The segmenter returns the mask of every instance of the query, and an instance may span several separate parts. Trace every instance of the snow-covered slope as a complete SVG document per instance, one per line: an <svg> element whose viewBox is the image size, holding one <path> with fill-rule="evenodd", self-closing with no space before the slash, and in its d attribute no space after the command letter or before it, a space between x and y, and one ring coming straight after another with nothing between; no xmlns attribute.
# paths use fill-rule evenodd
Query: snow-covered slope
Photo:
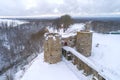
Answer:
<svg viewBox="0 0 120 80"><path fill-rule="evenodd" d="M41 53L35 60L32 65L26 72L21 80L79 80L72 71L69 70L69 69L64 62L60 62L56 64L51 64L45 63L43 57L43 53ZM20 79L18 78L17 78L18 80Z"/></svg>
<svg viewBox="0 0 120 80"><path fill-rule="evenodd" d="M120 67L120 61L119 63L120 59L120 47L119 43L120 39L120 35L103 34L100 34L94 33L93 36L93 41L92 50L92 54L90 58L93 62L94 62L100 67L104 70L105 70L109 71L107 73L105 72L106 75L109 75L107 76L113 79L113 76L114 78L114 80L119 80L120 76L120 69L119 65ZM96 44L99 44L98 48L97 46L96 48ZM115 78L114 76L116 76L116 78ZM111 75L108 74L113 74Z"/></svg>
<svg viewBox="0 0 120 80"><path fill-rule="evenodd" d="M82 23L78 24L80 23L76 24L74 24L70 26L69 27L64 33L63 29L57 30L55 30L55 29L51 27L47 27L47 28L51 34L52 32L55 33L53 32L58 33L61 35L61 36L65 38L66 37L75 36L78 31L84 30L84 25L86 24Z"/></svg>

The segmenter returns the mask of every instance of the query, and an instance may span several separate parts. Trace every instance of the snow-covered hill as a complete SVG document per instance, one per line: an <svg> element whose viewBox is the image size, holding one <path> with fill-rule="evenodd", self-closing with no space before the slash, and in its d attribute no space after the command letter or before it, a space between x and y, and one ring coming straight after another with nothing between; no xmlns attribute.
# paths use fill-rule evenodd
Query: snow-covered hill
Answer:
<svg viewBox="0 0 120 80"><path fill-rule="evenodd" d="M113 80L119 80L120 76L120 61L119 63L120 57L119 51L120 53L120 47L119 43L120 39L120 35L107 34L103 34L93 33L92 53L92 54L89 58L89 59L104 70L106 70L109 72L104 72L104 74L111 78L111 76ZM74 70L73 67L71 64L69 66L67 65L65 60L64 59L59 63L50 65L50 64L44 62L43 59L43 53L36 58L30 67L30 68L27 69L22 78L19 78L20 74L16 74L16 79L19 80L88 80L92 78L90 76L86 78L82 73L82 71L78 71L74 66ZM72 35L75 35L77 30L78 31L81 30L84 25L85 24L76 24L71 27L64 33L61 31L58 32L64 37ZM51 31L52 32L53 30L49 28ZM79 76L78 74L79 72Z"/></svg>

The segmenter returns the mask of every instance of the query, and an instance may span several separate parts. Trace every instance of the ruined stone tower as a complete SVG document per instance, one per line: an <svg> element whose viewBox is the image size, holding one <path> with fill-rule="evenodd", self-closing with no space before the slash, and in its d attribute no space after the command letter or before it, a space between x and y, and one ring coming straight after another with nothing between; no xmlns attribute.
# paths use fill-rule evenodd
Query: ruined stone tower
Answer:
<svg viewBox="0 0 120 80"><path fill-rule="evenodd" d="M92 32L87 31L89 32L85 31L82 31L84 32L77 32L76 46L77 51L78 51L82 54L87 57L91 55L92 41Z"/></svg>
<svg viewBox="0 0 120 80"><path fill-rule="evenodd" d="M49 33L45 34L44 48L44 61L49 63L52 64L56 63L60 61L61 61L62 50L61 49L61 42L60 35L56 33Z"/></svg>

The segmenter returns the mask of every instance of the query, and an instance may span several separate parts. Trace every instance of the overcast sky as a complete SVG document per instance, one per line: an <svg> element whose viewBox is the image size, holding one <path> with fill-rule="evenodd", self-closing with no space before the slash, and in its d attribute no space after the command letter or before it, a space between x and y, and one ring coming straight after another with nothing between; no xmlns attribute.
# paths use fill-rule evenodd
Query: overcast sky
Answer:
<svg viewBox="0 0 120 80"><path fill-rule="evenodd" d="M83 14L83 15L87 14L91 15L92 14L119 14L120 10L120 0L0 0L0 16L29 16L33 15L52 14L60 14L64 13L77 14Z"/></svg>

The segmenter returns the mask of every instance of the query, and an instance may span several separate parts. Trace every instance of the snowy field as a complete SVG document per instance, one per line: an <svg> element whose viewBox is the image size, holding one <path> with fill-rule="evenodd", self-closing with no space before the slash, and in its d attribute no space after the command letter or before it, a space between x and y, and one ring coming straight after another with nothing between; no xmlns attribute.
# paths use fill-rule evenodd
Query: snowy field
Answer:
<svg viewBox="0 0 120 80"><path fill-rule="evenodd" d="M93 36L93 41L92 50L92 54L90 58L94 63L103 69L104 72L104 70L109 71L104 73L109 76L111 78L115 80L119 80L120 76L120 69L119 65L120 67L120 61L119 63L120 59L120 47L119 43L120 39L120 35L104 34L100 34L94 33ZM99 44L98 48L97 46L96 48L96 44Z"/></svg>
<svg viewBox="0 0 120 80"><path fill-rule="evenodd" d="M90 60L100 68L102 69L104 74L111 79L107 79L109 80L119 80L120 76L120 61L119 63L120 57L120 47L119 43L120 39L120 35L107 34L103 34L93 33L92 53L92 54L88 59ZM50 64L44 62L43 55L43 53L37 57L31 66L27 70L21 79L19 78L19 74L16 75L18 80L90 80L91 78L92 77L85 78L85 77L82 73L82 71L78 71L75 66L72 65L72 64L68 66L69 65L66 65L66 62L64 59L60 62L59 63L50 65ZM64 34L61 29L59 32L63 37L66 37L68 33L70 33L69 36L71 35L75 35L77 30L78 31L82 29L81 28L83 29L83 24L77 24L70 27ZM52 28L51 30L50 28L51 32L53 32ZM69 64L71 63L68 62L67 64ZM81 26L80 28L77 26ZM97 44L97 48L96 46Z"/></svg>

